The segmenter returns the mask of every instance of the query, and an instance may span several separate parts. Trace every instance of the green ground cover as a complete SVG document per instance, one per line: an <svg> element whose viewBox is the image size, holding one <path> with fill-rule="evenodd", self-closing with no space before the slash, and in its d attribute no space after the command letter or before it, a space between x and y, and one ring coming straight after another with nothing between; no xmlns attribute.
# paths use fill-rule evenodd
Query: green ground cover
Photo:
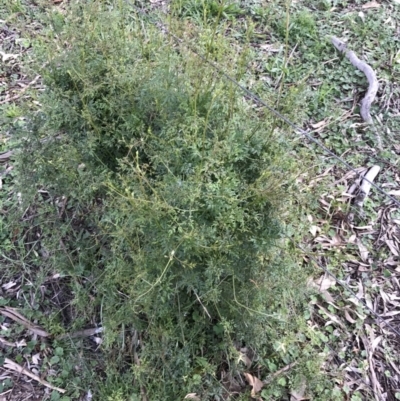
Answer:
<svg viewBox="0 0 400 401"><path fill-rule="evenodd" d="M0 223L3 369L12 371L11 361L28 367L51 385L67 390L61 393L33 379L37 399L162 400L192 399L199 400L238 399L292 400L397 399L398 393L396 337L390 329L379 324L362 304L315 266L307 252L341 279L371 308L391 320L395 314L398 285L398 209L374 192L365 204L365 216L350 222L351 197L345 195L355 178L346 168L245 95L189 49L193 49L262 98L360 171L377 163L382 169L377 182L395 195L398 190L399 72L399 6L396 2L260 1L176 1L166 2L91 2L75 5L8 1L1 9L2 40L1 150L15 150L12 158L3 163ZM377 150L376 133L361 121L357 104L368 86L365 78L330 43L331 34L347 40L349 47L370 63L379 76L380 89L372 110L384 147ZM16 399L22 399L21 375L11 376L0 385ZM297 242L307 249L305 253L296 247ZM168 32L184 40L176 41Z"/></svg>

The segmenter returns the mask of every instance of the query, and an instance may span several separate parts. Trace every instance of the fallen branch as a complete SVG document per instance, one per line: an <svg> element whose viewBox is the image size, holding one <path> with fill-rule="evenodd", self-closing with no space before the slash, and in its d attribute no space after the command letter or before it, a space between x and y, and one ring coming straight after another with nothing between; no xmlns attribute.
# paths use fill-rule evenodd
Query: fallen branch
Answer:
<svg viewBox="0 0 400 401"><path fill-rule="evenodd" d="M13 151L6 151L8 152L0 153L0 163L1 163L5 162L9 160L13 153Z"/></svg>
<svg viewBox="0 0 400 401"><path fill-rule="evenodd" d="M28 329L28 330L41 337L48 337L51 335L42 329L38 326L32 323L19 313L16 309L9 307L3 307L5 308L0 308L0 314L9 318L19 323Z"/></svg>
<svg viewBox="0 0 400 401"><path fill-rule="evenodd" d="M335 47L341 52L345 54L345 55L354 66L365 74L367 78L369 83L369 87L367 92L364 98L362 99L360 113L364 121L368 123L372 123L372 118L370 114L370 107L376 96L379 86L374 70L366 63L358 58L356 54L352 51L348 50L345 43L335 37L332 37L332 42Z"/></svg>
<svg viewBox="0 0 400 401"><path fill-rule="evenodd" d="M352 51L347 49L347 47L345 43L336 37L332 37L331 40L336 49L342 53L348 58L352 65L364 73L369 83L368 91L365 96L361 101L361 105L360 112L361 116L365 122L369 124L373 124L373 120L370 114L370 109L372 104L375 99L379 86L376 74L370 65L363 61L358 58L356 54ZM378 148L382 151L382 143L381 138L374 124L373 126L374 130L377 137L378 143Z"/></svg>
<svg viewBox="0 0 400 401"><path fill-rule="evenodd" d="M0 308L0 314L1 314L19 323L25 327L30 331L42 337L48 337L51 335L45 331L38 326L32 323L19 313L18 313L16 309L9 307ZM70 338L86 337L95 335L104 331L103 327L97 327L95 328L91 328L78 331L77 332L64 334L57 337L55 337L59 340L63 339ZM1 342L1 336L0 339Z"/></svg>
<svg viewBox="0 0 400 401"><path fill-rule="evenodd" d="M376 166L371 167L365 175L361 183L360 189L359 192L356 197L354 203L358 208L362 209L365 200L368 196L371 188L371 184L374 180L378 174L380 170L380 166L374 165Z"/></svg>
<svg viewBox="0 0 400 401"><path fill-rule="evenodd" d="M78 331L77 332L64 334L57 337L58 340L62 339L71 338L86 337L95 335L100 333L104 331L103 327L99 327L95 328L91 328Z"/></svg>
<svg viewBox="0 0 400 401"><path fill-rule="evenodd" d="M7 358L5 358L3 368L8 369L27 376L47 387L53 390L55 390L61 393L65 393L67 391L64 389L62 389L54 386L48 382L42 379L38 376L34 374L27 369L19 365L13 361Z"/></svg>

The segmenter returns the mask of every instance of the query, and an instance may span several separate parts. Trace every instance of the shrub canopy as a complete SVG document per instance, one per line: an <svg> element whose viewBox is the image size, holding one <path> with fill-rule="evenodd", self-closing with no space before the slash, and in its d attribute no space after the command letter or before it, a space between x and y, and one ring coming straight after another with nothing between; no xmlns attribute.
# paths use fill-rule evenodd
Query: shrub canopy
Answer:
<svg viewBox="0 0 400 401"><path fill-rule="evenodd" d="M134 392L144 386L150 399L176 400L190 392L196 392L206 399L223 391L219 380L224 370L236 371L240 346L252 346L260 358L278 364L302 356L296 336L304 293L298 290L305 277L295 264L287 259L279 247L282 228L279 217L291 210L290 186L296 166L290 156L285 134L276 128L272 119L259 113L232 84L225 81L208 65L124 6L106 5L100 1L76 6L53 42L45 45L43 55L47 63L43 75L46 90L42 97L42 110L30 119L30 130L20 164L24 181L44 186L55 196L68 196L68 208L65 214L54 213L51 223L53 231L43 242L52 255L52 263L69 275L90 277L95 288L90 294L99 308L107 339L105 346L111 349L121 341L120 331L137 330L139 340L132 344L140 360L140 365L123 356L119 368L133 370ZM209 56L231 69L242 55L235 53L219 38ZM48 214L41 224L50 226ZM290 344L287 348L277 346L278 342Z"/></svg>

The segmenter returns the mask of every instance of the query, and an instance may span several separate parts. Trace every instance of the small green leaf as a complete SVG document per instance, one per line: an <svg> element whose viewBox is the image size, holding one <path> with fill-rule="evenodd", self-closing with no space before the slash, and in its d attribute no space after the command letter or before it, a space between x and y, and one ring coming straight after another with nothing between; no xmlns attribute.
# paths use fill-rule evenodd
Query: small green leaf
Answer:
<svg viewBox="0 0 400 401"><path fill-rule="evenodd" d="M60 358L56 355L57 356L53 356L50 360L50 363L51 365L56 364L60 361Z"/></svg>
<svg viewBox="0 0 400 401"><path fill-rule="evenodd" d="M285 377L282 377L277 380L279 381L277 381L280 386L286 386L287 382Z"/></svg>
<svg viewBox="0 0 400 401"><path fill-rule="evenodd" d="M53 401L59 401L60 399L60 395L57 391L53 391L51 394L51 396L50 400Z"/></svg>

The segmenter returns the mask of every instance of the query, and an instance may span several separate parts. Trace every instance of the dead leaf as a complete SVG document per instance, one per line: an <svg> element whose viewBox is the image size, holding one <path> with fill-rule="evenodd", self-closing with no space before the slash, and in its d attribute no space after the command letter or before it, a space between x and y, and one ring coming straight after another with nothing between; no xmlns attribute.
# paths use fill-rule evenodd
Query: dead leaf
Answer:
<svg viewBox="0 0 400 401"><path fill-rule="evenodd" d="M244 373L244 375L250 386L252 386L251 395L252 398L256 398L257 396L256 394L261 391L261 390L264 386L264 383L256 377L248 373Z"/></svg>
<svg viewBox="0 0 400 401"><path fill-rule="evenodd" d="M356 322L357 321L352 318L347 310L344 310L346 320L353 324L356 323Z"/></svg>
<svg viewBox="0 0 400 401"><path fill-rule="evenodd" d="M374 232L373 227L372 225L369 225L365 226L354 226L353 228L357 230L371 230L371 234L372 233ZM364 234L366 234L365 232Z"/></svg>
<svg viewBox="0 0 400 401"><path fill-rule="evenodd" d="M334 246L338 246L343 245L343 241L341 237L338 233L335 233L335 234L332 239L332 241L331 241Z"/></svg>
<svg viewBox="0 0 400 401"><path fill-rule="evenodd" d="M365 297L364 295L365 302L367 306L370 310L374 310L374 309L371 297L369 293L365 293Z"/></svg>
<svg viewBox="0 0 400 401"><path fill-rule="evenodd" d="M5 62L11 59L15 59L20 56L18 55L20 54L8 54L1 51L0 50L0 54L2 57L2 61Z"/></svg>
<svg viewBox="0 0 400 401"><path fill-rule="evenodd" d="M358 299L362 299L364 296L364 288L361 282L359 282L357 283L358 289L358 293L357 291L356 296Z"/></svg>
<svg viewBox="0 0 400 401"><path fill-rule="evenodd" d="M399 256L399 253L397 249L393 240L385 240L386 243L390 250L395 256Z"/></svg>
<svg viewBox="0 0 400 401"><path fill-rule="evenodd" d="M320 228L318 226L312 225L310 228L309 232L310 230L310 232L313 236L314 237L318 234L316 233L320 231Z"/></svg>
<svg viewBox="0 0 400 401"><path fill-rule="evenodd" d="M18 341L15 344L17 348L25 347L27 344L25 340L26 339L22 339Z"/></svg>
<svg viewBox="0 0 400 401"><path fill-rule="evenodd" d="M2 337L0 337L0 343L10 347L16 347L16 343L13 343L8 341Z"/></svg>
<svg viewBox="0 0 400 401"><path fill-rule="evenodd" d="M184 398L185 399L189 399L197 401L201 401L201 400L197 395L197 393L191 393L187 394Z"/></svg>
<svg viewBox="0 0 400 401"><path fill-rule="evenodd" d="M356 243L356 240L357 238L355 234L354 234L350 236L348 240L348 243L351 244Z"/></svg>
<svg viewBox="0 0 400 401"><path fill-rule="evenodd" d="M247 353L240 352L238 359L244 363L248 369L251 367L252 361L250 359L246 354Z"/></svg>
<svg viewBox="0 0 400 401"><path fill-rule="evenodd" d="M10 281L12 282L7 283L2 285L2 288L5 290L7 290L15 286L16 284L17 283Z"/></svg>
<svg viewBox="0 0 400 401"><path fill-rule="evenodd" d="M318 304L317 305L327 316L330 320L330 321L326 322L325 326L326 325L329 325L331 321L335 323L337 324L344 329L346 329L345 325L344 325L338 317L333 314L329 312L322 306Z"/></svg>
<svg viewBox="0 0 400 401"><path fill-rule="evenodd" d="M357 246L358 246L361 258L364 262L366 262L368 258L369 252L367 248L362 243L358 238L356 241Z"/></svg>
<svg viewBox="0 0 400 401"><path fill-rule="evenodd" d="M389 317L394 316L400 314L400 311L392 311L388 312L384 314L383 314L379 316L385 317Z"/></svg>
<svg viewBox="0 0 400 401"><path fill-rule="evenodd" d="M103 343L103 339L99 337L94 337L92 338L94 342L98 345L101 345Z"/></svg>
<svg viewBox="0 0 400 401"><path fill-rule="evenodd" d="M276 48L274 44L262 44L264 45L260 45L259 47L264 50L271 52L278 52L282 49L280 48L282 47Z"/></svg>
<svg viewBox="0 0 400 401"><path fill-rule="evenodd" d="M389 195L400 196L400 190L392 190L388 192Z"/></svg>
<svg viewBox="0 0 400 401"><path fill-rule="evenodd" d="M329 292L326 291L322 291L321 293L323 297L326 301L330 303L334 306L334 301L335 301L334 299Z"/></svg>
<svg viewBox="0 0 400 401"><path fill-rule="evenodd" d="M323 292L327 290L336 284L336 282L334 278L328 275L324 276L322 276L318 279L314 281L314 285L319 291Z"/></svg>
<svg viewBox="0 0 400 401"><path fill-rule="evenodd" d="M379 3L375 1L371 1L371 2L366 3L363 5L362 6L363 9L378 8L380 7L380 4Z"/></svg>
<svg viewBox="0 0 400 401"><path fill-rule="evenodd" d="M32 362L34 365L38 365L40 360L41 360L40 355L40 353L35 353L37 354L32 355L31 360L32 358Z"/></svg>
<svg viewBox="0 0 400 401"><path fill-rule="evenodd" d="M373 340L370 345L371 349L372 354L375 350L376 348L383 338L382 336L379 336Z"/></svg>
<svg viewBox="0 0 400 401"><path fill-rule="evenodd" d="M323 120L319 122L314 124L310 124L313 129L317 129L321 127L322 127L328 123L324 120Z"/></svg>

